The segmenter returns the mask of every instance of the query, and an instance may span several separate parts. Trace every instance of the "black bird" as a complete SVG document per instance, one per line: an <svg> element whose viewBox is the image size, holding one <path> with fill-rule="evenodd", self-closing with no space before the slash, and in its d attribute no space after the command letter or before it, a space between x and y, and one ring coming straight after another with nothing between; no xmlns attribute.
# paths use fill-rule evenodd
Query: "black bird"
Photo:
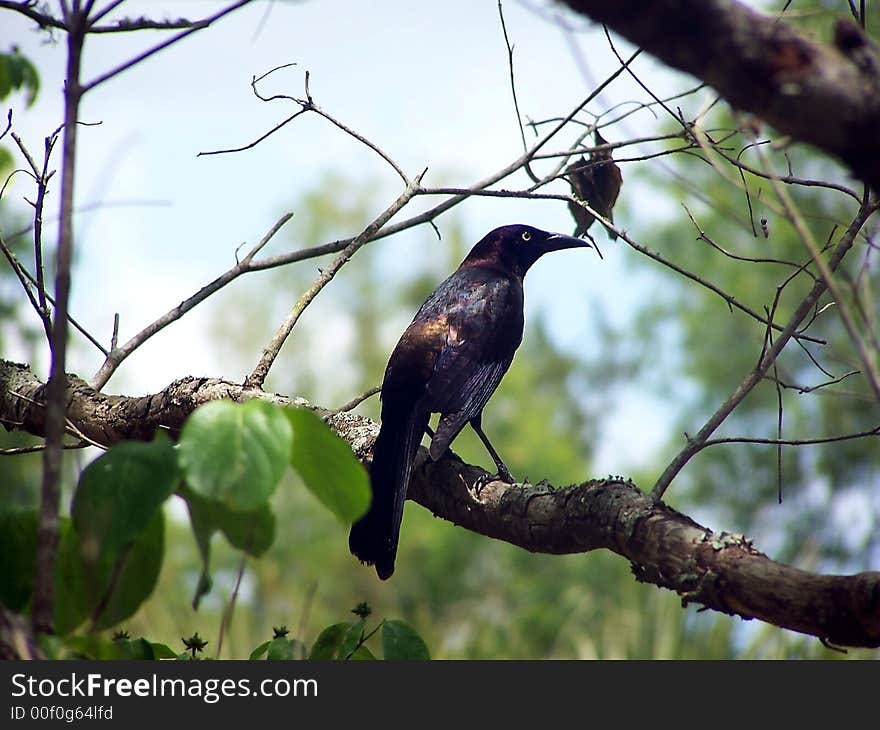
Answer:
<svg viewBox="0 0 880 730"><path fill-rule="evenodd" d="M393 573L404 503L413 465L421 439L428 429L430 415L438 411L441 415L436 431L431 434L430 459L437 461L466 424L470 423L494 460L500 479L513 482L510 473L481 429L482 410L505 374L521 341L524 323L523 300L523 277L536 260L550 251L591 245L582 239L547 232L525 225L509 225L493 230L474 246L456 271L426 299L396 346L387 364L382 387L381 429L374 446L371 470L372 503L367 514L352 526L349 539L350 551L364 563L374 565L380 579L387 579Z"/></svg>

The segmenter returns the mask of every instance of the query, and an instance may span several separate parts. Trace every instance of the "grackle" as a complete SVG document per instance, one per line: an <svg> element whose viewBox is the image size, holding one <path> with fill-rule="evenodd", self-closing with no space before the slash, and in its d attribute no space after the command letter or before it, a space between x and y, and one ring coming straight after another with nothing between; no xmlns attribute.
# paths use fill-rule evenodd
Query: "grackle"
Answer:
<svg viewBox="0 0 880 730"><path fill-rule="evenodd" d="M427 298L398 342L387 364L382 387L381 429L374 446L371 470L372 503L367 514L352 526L349 539L350 551L364 563L373 564L380 579L387 579L393 573L405 498L416 454L424 433L431 435L429 457L436 462L468 422L472 426L494 460L501 480L514 482L508 470L481 428L482 410L509 367L522 338L524 321L523 302L523 278L530 267L545 253L561 249L591 246L582 239L545 232L526 225L509 225L493 230L474 246L456 271ZM440 420L434 433L429 430L430 414L440 412Z"/></svg>
<svg viewBox="0 0 880 730"><path fill-rule="evenodd" d="M613 161L610 149L592 151L589 162L581 156L580 160L568 166L565 171L568 176L573 194L590 205L594 210L613 223L613 209L616 202L623 182L620 167ZM576 223L574 236L584 236L595 220L594 216L582 206L570 201L568 207ZM608 145L607 141L595 129L594 134L596 145ZM618 235L606 227L610 240L616 240Z"/></svg>

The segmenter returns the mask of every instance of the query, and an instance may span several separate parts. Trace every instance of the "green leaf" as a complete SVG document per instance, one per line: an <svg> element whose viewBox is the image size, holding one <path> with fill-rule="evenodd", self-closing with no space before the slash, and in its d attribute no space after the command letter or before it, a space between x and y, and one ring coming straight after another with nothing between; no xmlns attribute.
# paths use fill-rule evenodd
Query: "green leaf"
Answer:
<svg viewBox="0 0 880 730"><path fill-rule="evenodd" d="M305 646L299 641L295 639L288 639L285 637L277 637L268 643L266 660L297 660L305 658Z"/></svg>
<svg viewBox="0 0 880 730"><path fill-rule="evenodd" d="M117 556L106 555L95 561L93 555L84 556L79 536L69 520L62 519L55 582L56 601L55 608L55 630L60 635L68 634L89 618L95 619L94 629L107 628L133 615L152 592L158 579L164 552L164 520L162 512L158 511L142 533L131 545Z"/></svg>
<svg viewBox="0 0 880 730"><path fill-rule="evenodd" d="M249 657L249 660L259 660L263 655L267 653L269 646L272 642L271 640L262 643L253 650Z"/></svg>
<svg viewBox="0 0 880 730"><path fill-rule="evenodd" d="M0 100L4 99L14 91L22 88L26 90L26 104L29 108L36 99L40 86L39 75L36 68L26 57L19 53L14 47L11 53L0 53Z"/></svg>
<svg viewBox="0 0 880 730"><path fill-rule="evenodd" d="M252 511L262 506L274 491L283 474L290 457L292 428L282 408L259 400L253 400L240 405L229 401L212 401L198 408L187 420L182 430L179 446L179 460L189 486L202 497L218 502L235 511Z"/></svg>
<svg viewBox="0 0 880 730"><path fill-rule="evenodd" d="M355 652L363 638L365 626L365 620L363 618L352 624L345 634L340 645L339 650L338 658L342 660L350 659L353 653Z"/></svg>
<svg viewBox="0 0 880 730"><path fill-rule="evenodd" d="M383 623L382 632L383 658L387 660L405 659L414 660L429 660L430 656L427 646L421 637L405 622L398 620L388 620Z"/></svg>
<svg viewBox="0 0 880 730"><path fill-rule="evenodd" d="M116 639L110 640L93 635L71 637L65 640L65 648L76 658L103 660L153 660L157 658L152 644L143 638L135 639Z"/></svg>
<svg viewBox="0 0 880 730"><path fill-rule="evenodd" d="M160 433L154 441L149 443L131 441L117 444L86 467L81 476L73 498L71 513L74 526L79 536L82 553L88 560L94 561L116 555L145 529L165 501L174 492L179 476L174 449L169 439Z"/></svg>
<svg viewBox="0 0 880 730"><path fill-rule="evenodd" d="M374 654L368 649L366 645L360 645L350 657L351 660L377 660Z"/></svg>
<svg viewBox="0 0 880 730"><path fill-rule="evenodd" d="M369 506L371 494L367 473L346 442L335 433L312 411L301 408L286 408L286 414L293 427L294 435L290 461L308 489L344 523L352 523L365 514Z"/></svg>
<svg viewBox="0 0 880 730"><path fill-rule="evenodd" d="M255 557L263 555L274 542L276 523L275 517L270 505L265 503L253 511L232 511L223 503L205 498L185 486L178 491L187 503L194 532L200 547L218 530L222 532L233 547Z"/></svg>
<svg viewBox="0 0 880 730"><path fill-rule="evenodd" d="M109 601L94 625L97 630L111 627L135 614L139 607L152 593L158 580L164 554L164 518L161 510L154 517L150 524L126 555L120 558L121 568ZM107 589L111 589L111 580L108 578Z"/></svg>
<svg viewBox="0 0 880 730"><path fill-rule="evenodd" d="M0 100L4 99L13 91L12 80L10 70L10 54L0 54Z"/></svg>
<svg viewBox="0 0 880 730"><path fill-rule="evenodd" d="M7 148L3 147L0 147L0 175L3 175L14 167L14 158Z"/></svg>
<svg viewBox="0 0 880 730"><path fill-rule="evenodd" d="M201 597L209 592L212 586L210 571L211 538L219 529L232 546L257 558L266 552L274 541L276 522L271 506L267 503L250 512L234 512L220 502L206 499L184 485L179 490L180 496L187 502L192 529L202 558L202 571L193 601L193 608L197 610Z"/></svg>
<svg viewBox="0 0 880 730"><path fill-rule="evenodd" d="M352 624L348 622L341 622L327 627L320 633L313 646L308 658L311 660L327 660L337 658L339 649L344 639Z"/></svg>
<svg viewBox="0 0 880 730"><path fill-rule="evenodd" d="M54 623L56 634L63 636L71 632L83 622L88 614L87 595L84 579L85 570L79 555L79 539L68 518L60 518L59 545L56 561Z"/></svg>
<svg viewBox="0 0 880 730"><path fill-rule="evenodd" d="M174 659L178 656L172 649L165 644L152 642L152 647L155 659Z"/></svg>
<svg viewBox="0 0 880 730"><path fill-rule="evenodd" d="M0 512L0 602L12 611L19 612L24 609L31 595L37 548L38 514L35 510Z"/></svg>

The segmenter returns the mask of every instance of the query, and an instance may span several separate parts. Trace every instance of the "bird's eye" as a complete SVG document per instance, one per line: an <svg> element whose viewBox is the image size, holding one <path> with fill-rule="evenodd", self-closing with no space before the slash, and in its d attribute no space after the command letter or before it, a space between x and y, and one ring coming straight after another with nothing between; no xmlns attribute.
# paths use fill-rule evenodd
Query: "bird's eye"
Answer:
<svg viewBox="0 0 880 730"><path fill-rule="evenodd" d="M521 236L522 240L527 242L528 241L529 241L531 237L531 233L528 231L524 231Z"/></svg>

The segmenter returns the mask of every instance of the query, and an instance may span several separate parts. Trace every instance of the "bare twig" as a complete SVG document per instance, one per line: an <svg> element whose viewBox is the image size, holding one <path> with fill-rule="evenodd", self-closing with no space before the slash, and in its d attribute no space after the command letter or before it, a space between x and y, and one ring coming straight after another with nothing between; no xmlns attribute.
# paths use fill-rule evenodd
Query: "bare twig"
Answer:
<svg viewBox="0 0 880 730"><path fill-rule="evenodd" d="M240 0L214 14L199 21L194 22L192 26L161 43L141 53L118 66L98 76L83 86L81 93L84 94L112 78L120 74L150 57L198 31L205 29L221 18L250 3L253 0Z"/></svg>
<svg viewBox="0 0 880 730"><path fill-rule="evenodd" d="M216 659L220 658L224 637L231 623L241 584L246 566L246 554L242 553L237 574L236 579L232 593L224 611L219 630L217 644Z"/></svg>
<svg viewBox="0 0 880 730"><path fill-rule="evenodd" d="M497 5L501 26L506 47L510 82L511 93L515 111L518 129L520 133L523 148L524 152L528 150L528 145L526 139L521 115L517 98L514 65L513 47L509 39L505 20L503 10L502 0L498 0ZM537 176L532 172L528 163L525 163L524 169L532 180L536 183L539 182Z"/></svg>
<svg viewBox="0 0 880 730"><path fill-rule="evenodd" d="M297 302L286 319L278 329L270 342L263 351L261 358L254 370L245 380L245 386L251 388L261 388L270 369L282 346L304 311L325 286L333 279L335 275L352 257L361 247L374 239L376 234L417 192L424 172L414 179L397 199L346 246L327 268L322 271L315 281Z"/></svg>
<svg viewBox="0 0 880 730"><path fill-rule="evenodd" d="M253 264L253 258L292 217L292 212L281 217L249 252L229 270L150 324L121 346L112 348L102 365L91 381L91 385L99 390L103 387L122 362L135 350L147 340L173 322L179 319L190 310L242 274L257 269Z"/></svg>
<svg viewBox="0 0 880 730"><path fill-rule="evenodd" d="M673 459L659 477L652 490L652 496L656 499L661 499L669 485L679 472L702 447L705 442L751 391L764 376L790 339L795 336L799 325L807 317L817 301L826 291L825 279L819 279L814 284L810 291L797 308L785 328L777 337L772 347L768 349L757 365L745 378L736 389L720 406L693 438L689 437L685 446ZM856 239L859 231L866 221L875 210L874 206L865 201L839 242L828 264L830 271L836 270Z"/></svg>
<svg viewBox="0 0 880 730"><path fill-rule="evenodd" d="M0 9L8 9L19 13L34 21L42 28L47 28L66 29L65 21L58 18L46 12L42 12L42 6L38 6L33 2L17 0L0 0Z"/></svg>
<svg viewBox="0 0 880 730"><path fill-rule="evenodd" d="M859 439L869 437L880 436L880 426L875 426L874 428L860 432L835 436L798 439L735 437L709 439L700 444L699 451L712 446L737 443L776 446L802 446L817 445Z"/></svg>
<svg viewBox="0 0 880 730"><path fill-rule="evenodd" d="M309 88L310 80L310 73L305 71L305 98L301 99L287 95L280 94L271 96L264 96L258 90L257 85L276 71L291 67L296 64L284 64L270 70L258 77L252 78L251 86L254 94L260 101L267 102L281 100L293 102L300 106L300 110L291 115L255 140L245 145L235 148L223 149L199 153L198 156L205 156L238 152L253 148L298 117L308 112L314 112L328 121L346 134L352 137L372 150L391 166L397 175L401 178L405 185L409 185L410 181L402 169L383 149L330 114L315 103Z"/></svg>
<svg viewBox="0 0 880 730"><path fill-rule="evenodd" d="M337 410L337 412L347 412L352 410L361 403L373 396L381 392L381 386L375 386L356 396L342 405Z"/></svg>
<svg viewBox="0 0 880 730"><path fill-rule="evenodd" d="M45 284L42 247L42 235L44 204L49 182L54 173L48 170L49 162L60 128L54 133L46 137L44 143L44 156L42 166L38 166L20 137L13 131L11 135L31 168L37 189L37 194L33 206L34 211L32 228L33 232L34 256L36 276L35 283L38 301L36 310L46 334L47 341L51 341L51 319L47 304L47 296Z"/></svg>
<svg viewBox="0 0 880 730"><path fill-rule="evenodd" d="M31 453L38 453L45 450L45 444L38 444L33 446L21 447L15 447L0 449L0 456L6 456L19 455ZM65 444L61 447L66 450L81 449L94 445L91 443L83 441L75 444Z"/></svg>
<svg viewBox="0 0 880 730"><path fill-rule="evenodd" d="M877 399L880 400L880 375L877 371L875 357L868 351L864 341L858 331L855 322L838 284L832 274L832 270L823 258L810 229L806 225L786 188L775 175L770 161L760 146L757 150L769 175L775 191L785 210L786 214L812 258L826 284L829 293L833 299L845 328L855 348L864 369L864 374Z"/></svg>
<svg viewBox="0 0 880 730"><path fill-rule="evenodd" d="M4 254L18 277L32 305L39 315L41 311L40 306L31 290L31 286L36 286L36 279L24 266L0 236L0 249ZM76 329L106 356L110 353L75 319L68 312L68 322ZM49 303L54 306L55 302L54 298L47 293L46 297Z"/></svg>
<svg viewBox="0 0 880 730"><path fill-rule="evenodd" d="M850 377L859 374L860 370L850 370L840 376L833 377L816 385L810 386L798 385L786 382L780 378L774 376L775 381L783 388L786 389L796 390L799 394L808 394L830 386L837 384Z"/></svg>

